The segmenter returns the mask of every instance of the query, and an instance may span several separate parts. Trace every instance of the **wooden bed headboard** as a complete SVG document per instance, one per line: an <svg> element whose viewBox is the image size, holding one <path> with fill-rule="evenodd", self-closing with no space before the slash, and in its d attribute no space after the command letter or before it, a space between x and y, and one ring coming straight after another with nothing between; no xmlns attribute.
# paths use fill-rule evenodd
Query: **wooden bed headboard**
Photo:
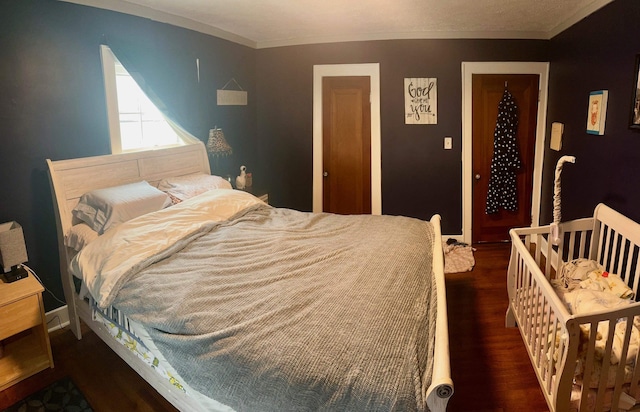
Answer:
<svg viewBox="0 0 640 412"><path fill-rule="evenodd" d="M155 187L162 178L191 174L200 172L210 174L209 160L203 143L194 144L155 150L55 161L47 159L49 174L57 215L63 235L67 232L73 223L71 212L83 194L91 190L109 187L146 180Z"/></svg>
<svg viewBox="0 0 640 412"><path fill-rule="evenodd" d="M211 174L206 148L202 142L194 144L154 150L54 161L47 159L47 163L51 185L56 222L61 275L65 297L68 306L72 329L79 338L79 325L72 324L77 317L75 313L74 284L68 270L68 266L75 252L64 245L64 236L76 222L71 212L83 194L92 190L132 183L144 180L155 186L164 178L199 173Z"/></svg>

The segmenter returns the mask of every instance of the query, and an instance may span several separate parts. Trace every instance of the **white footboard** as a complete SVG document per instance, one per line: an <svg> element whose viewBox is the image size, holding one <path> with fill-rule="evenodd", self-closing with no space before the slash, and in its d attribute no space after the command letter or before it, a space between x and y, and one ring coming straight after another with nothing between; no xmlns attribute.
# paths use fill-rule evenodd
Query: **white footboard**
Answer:
<svg viewBox="0 0 640 412"><path fill-rule="evenodd" d="M580 315L571 314L550 283L564 262L579 258L594 259L611 273L619 274L637 296L640 273L639 257L640 225L603 205L598 205L593 218L576 220L561 225L561 243L553 246L549 240L549 227L515 229L511 231L512 247L507 280L509 303L506 318L506 326L518 326L540 385L551 411L613 411L630 409L640 397L638 386L640 375L637 327L640 323L640 303L633 303L617 309ZM615 356L629 361L613 362ZM603 337L602 330L609 332Z"/></svg>
<svg viewBox="0 0 640 412"><path fill-rule="evenodd" d="M446 293L444 271L444 258L441 240L440 215L434 215L431 220L434 228L433 261L433 274L436 278L437 300L437 309L436 332L434 354L434 363L432 376L430 380L431 384L427 389L423 388L428 407L431 412L442 412L446 411L448 402L454 391L450 371L450 359Z"/></svg>

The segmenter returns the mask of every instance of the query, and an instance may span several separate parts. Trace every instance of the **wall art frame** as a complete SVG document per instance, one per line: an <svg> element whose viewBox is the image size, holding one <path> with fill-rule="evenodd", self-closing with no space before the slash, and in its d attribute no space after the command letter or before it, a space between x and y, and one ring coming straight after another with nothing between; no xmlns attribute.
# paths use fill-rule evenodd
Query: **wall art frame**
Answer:
<svg viewBox="0 0 640 412"><path fill-rule="evenodd" d="M405 124L437 124L437 78L404 78L405 104Z"/></svg>
<svg viewBox="0 0 640 412"><path fill-rule="evenodd" d="M604 135L606 117L608 96L608 90L599 90L590 92L589 97L589 101L587 117L587 125L586 130L588 134L597 135Z"/></svg>
<svg viewBox="0 0 640 412"><path fill-rule="evenodd" d="M629 128L636 131L640 131L640 54L637 54L635 59L634 74L634 78L632 98L630 114L629 121Z"/></svg>

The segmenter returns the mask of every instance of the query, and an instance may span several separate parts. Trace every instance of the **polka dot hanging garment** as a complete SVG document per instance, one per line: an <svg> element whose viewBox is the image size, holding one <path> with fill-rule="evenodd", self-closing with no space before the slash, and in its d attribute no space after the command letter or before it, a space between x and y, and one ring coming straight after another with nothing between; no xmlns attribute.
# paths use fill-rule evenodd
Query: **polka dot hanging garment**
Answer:
<svg viewBox="0 0 640 412"><path fill-rule="evenodd" d="M516 172L521 166L516 140L516 133L518 124L517 107L511 94L506 88L498 107L498 117L494 134L494 149L490 171L490 176L486 206L486 214L496 213L501 208L510 211L518 211L517 198Z"/></svg>

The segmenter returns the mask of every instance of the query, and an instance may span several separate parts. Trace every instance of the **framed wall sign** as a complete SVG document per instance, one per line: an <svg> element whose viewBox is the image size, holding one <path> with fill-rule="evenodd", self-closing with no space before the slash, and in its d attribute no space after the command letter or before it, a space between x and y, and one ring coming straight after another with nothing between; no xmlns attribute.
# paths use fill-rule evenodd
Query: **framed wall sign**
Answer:
<svg viewBox="0 0 640 412"><path fill-rule="evenodd" d="M608 90L600 90L598 91L592 91L589 96L589 103L587 117L587 133L597 135L604 135L607 106L608 94Z"/></svg>
<svg viewBox="0 0 640 412"><path fill-rule="evenodd" d="M404 78L405 102L405 124L437 124L437 78Z"/></svg>
<svg viewBox="0 0 640 412"><path fill-rule="evenodd" d="M640 132L640 75L639 77L640 69L640 54L636 55L634 75L633 91L632 95L633 97L631 107L629 128Z"/></svg>

